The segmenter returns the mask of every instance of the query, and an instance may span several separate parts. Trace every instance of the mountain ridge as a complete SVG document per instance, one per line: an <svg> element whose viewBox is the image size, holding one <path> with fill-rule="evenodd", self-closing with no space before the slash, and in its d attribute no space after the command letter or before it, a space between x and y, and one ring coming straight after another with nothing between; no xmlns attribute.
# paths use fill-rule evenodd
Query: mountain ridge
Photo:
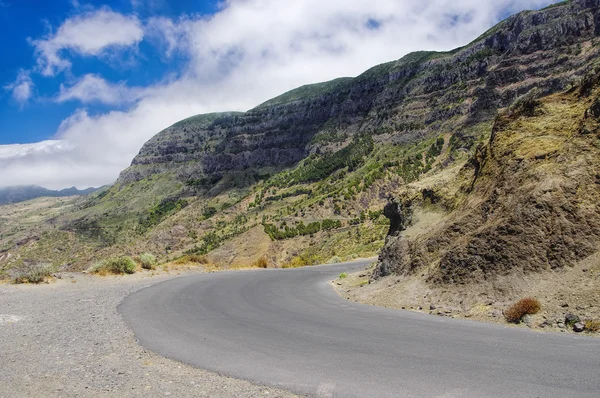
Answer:
<svg viewBox="0 0 600 398"><path fill-rule="evenodd" d="M75 187L72 187L59 190L52 190L36 185L26 185L20 186L0 187L0 205L22 202L42 197L56 197L79 196L84 196L97 191L103 188L93 188L91 187L86 189L80 190Z"/></svg>

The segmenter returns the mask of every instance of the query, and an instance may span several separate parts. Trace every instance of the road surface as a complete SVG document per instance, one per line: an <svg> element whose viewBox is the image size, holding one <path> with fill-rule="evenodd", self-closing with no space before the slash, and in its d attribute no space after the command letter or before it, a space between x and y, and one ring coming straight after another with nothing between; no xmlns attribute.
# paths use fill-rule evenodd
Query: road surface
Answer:
<svg viewBox="0 0 600 398"><path fill-rule="evenodd" d="M327 283L343 272L350 272L366 267L365 261L307 268L206 274L175 279L142 290L128 297L119 308L143 346L160 354L198 367L311 396L327 397L600 397L600 340L580 335L544 334L522 329L361 305L341 299Z"/></svg>

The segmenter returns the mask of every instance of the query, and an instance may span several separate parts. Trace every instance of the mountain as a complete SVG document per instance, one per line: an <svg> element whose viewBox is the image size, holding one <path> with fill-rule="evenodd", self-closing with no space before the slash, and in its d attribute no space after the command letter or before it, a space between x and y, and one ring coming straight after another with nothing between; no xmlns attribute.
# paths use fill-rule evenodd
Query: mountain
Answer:
<svg viewBox="0 0 600 398"><path fill-rule="evenodd" d="M84 190L78 190L77 188L73 187L61 190L49 190L43 187L33 185L31 186L17 186L0 188L0 205L21 202L41 197L56 197L79 196L87 195L98 190L97 188L88 188Z"/></svg>
<svg viewBox="0 0 600 398"><path fill-rule="evenodd" d="M571 266L595 252L596 237L593 169L595 171L594 122L584 114L595 114L594 70L600 51L600 0L571 0L537 11L526 11L505 20L468 45L449 52L418 52L373 68L357 77L300 87L243 113L228 112L190 117L162 131L146 143L115 184L106 190L46 208L0 212L0 270L43 259L58 269L83 270L95 261L114 255L151 252L164 261L199 261L227 268L250 266L292 267L382 254L371 278L372 287L389 286L390 279L413 278L426 286L468 286L474 293L495 277L549 272ZM385 237L390 225L383 208L391 197L412 212L400 236ZM583 139L573 138L580 124L593 131ZM588 83L591 87L589 95L575 98L573 92ZM569 182L562 196L552 190Z"/></svg>

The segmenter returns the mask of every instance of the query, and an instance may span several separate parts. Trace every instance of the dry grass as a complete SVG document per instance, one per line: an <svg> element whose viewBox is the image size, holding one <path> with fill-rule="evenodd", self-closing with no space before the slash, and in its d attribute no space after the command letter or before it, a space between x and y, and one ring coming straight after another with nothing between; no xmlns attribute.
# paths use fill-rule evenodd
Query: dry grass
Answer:
<svg viewBox="0 0 600 398"><path fill-rule="evenodd" d="M541 309L541 303L537 299L529 297L520 300L504 311L505 318L508 322L515 323L519 323L524 316L528 314L534 314L538 313Z"/></svg>
<svg viewBox="0 0 600 398"><path fill-rule="evenodd" d="M178 265L197 264L204 265L210 264L209 263L208 259L204 256L195 254L189 254L191 255L186 255L179 258L174 261L173 260L173 264Z"/></svg>
<svg viewBox="0 0 600 398"><path fill-rule="evenodd" d="M257 268L262 268L266 269L268 266L268 261L266 257L264 256L262 256L252 265Z"/></svg>
<svg viewBox="0 0 600 398"><path fill-rule="evenodd" d="M592 333L595 333L600 331L600 321L590 320L586 320L584 323L585 327L585 331Z"/></svg>
<svg viewBox="0 0 600 398"><path fill-rule="evenodd" d="M9 270L8 272L11 282L16 284L29 283L37 284L46 281L46 279L50 277L52 272L52 268L50 264L29 263L25 263Z"/></svg>

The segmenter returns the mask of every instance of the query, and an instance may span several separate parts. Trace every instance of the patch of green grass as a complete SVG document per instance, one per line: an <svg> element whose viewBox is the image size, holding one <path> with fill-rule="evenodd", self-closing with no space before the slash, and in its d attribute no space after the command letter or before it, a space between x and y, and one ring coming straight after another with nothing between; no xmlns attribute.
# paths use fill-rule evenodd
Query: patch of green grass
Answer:
<svg viewBox="0 0 600 398"><path fill-rule="evenodd" d="M102 275L113 274L132 274L136 272L137 266L135 262L132 258L127 256L117 257L105 260L101 262L97 263L88 270L88 272Z"/></svg>
<svg viewBox="0 0 600 398"><path fill-rule="evenodd" d="M369 136L355 138L348 146L332 154L327 154L320 157L314 155L310 157L294 170L288 173L281 173L277 177L270 180L271 185L282 187L293 184L322 181L336 171L347 167L350 173L364 163L365 157L373 151L374 147L373 139Z"/></svg>
<svg viewBox="0 0 600 398"><path fill-rule="evenodd" d="M339 275L339 279L344 279L348 277L347 273L342 273Z"/></svg>
<svg viewBox="0 0 600 398"><path fill-rule="evenodd" d="M307 100L325 95L337 91L343 90L350 85L353 80L352 78L339 78L331 81L303 86L285 93L262 104L254 109L258 110L269 107L288 103L301 100Z"/></svg>
<svg viewBox="0 0 600 398"><path fill-rule="evenodd" d="M175 213L188 206L188 202L183 199L165 199L155 206L148 211L146 215L141 217L139 223L143 230L151 228L158 224L167 217Z"/></svg>

